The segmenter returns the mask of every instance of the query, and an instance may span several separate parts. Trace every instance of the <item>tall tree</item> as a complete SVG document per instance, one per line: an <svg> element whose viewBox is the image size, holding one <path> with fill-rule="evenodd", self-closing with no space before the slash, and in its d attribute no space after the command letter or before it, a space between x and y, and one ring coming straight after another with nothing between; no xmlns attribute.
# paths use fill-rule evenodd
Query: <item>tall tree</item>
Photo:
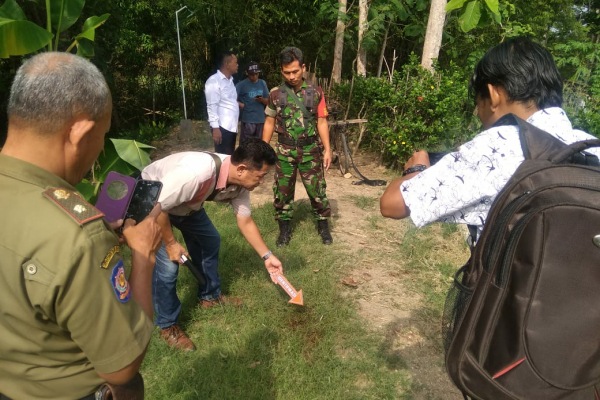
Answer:
<svg viewBox="0 0 600 400"><path fill-rule="evenodd" d="M367 49L364 45L364 38L367 31L368 23L368 0L359 0L359 15L358 38L358 44L357 67L357 74L360 76L366 76L367 53Z"/></svg>
<svg viewBox="0 0 600 400"><path fill-rule="evenodd" d="M433 71L433 60L438 58L441 46L446 13L446 0L432 0L425 37L421 62L421 65L428 70Z"/></svg>
<svg viewBox="0 0 600 400"><path fill-rule="evenodd" d="M339 8L336 29L336 33L333 64L332 73L331 79L335 83L339 83L341 80L342 67L343 49L344 42L345 24L346 15L347 7L347 0L339 0L338 3Z"/></svg>

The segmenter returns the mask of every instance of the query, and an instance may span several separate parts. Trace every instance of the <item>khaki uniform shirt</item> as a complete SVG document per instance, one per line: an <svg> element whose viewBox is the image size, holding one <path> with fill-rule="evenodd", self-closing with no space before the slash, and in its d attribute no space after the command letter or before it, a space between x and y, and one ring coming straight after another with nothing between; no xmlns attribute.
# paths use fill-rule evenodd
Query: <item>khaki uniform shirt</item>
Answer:
<svg viewBox="0 0 600 400"><path fill-rule="evenodd" d="M0 393L15 399L75 399L91 394L103 382L95 370L105 373L115 372L129 365L144 351L152 333L152 322L133 299L119 250L117 237L105 225L100 212L77 195L72 186L55 175L28 163L0 154L0 261Z"/></svg>

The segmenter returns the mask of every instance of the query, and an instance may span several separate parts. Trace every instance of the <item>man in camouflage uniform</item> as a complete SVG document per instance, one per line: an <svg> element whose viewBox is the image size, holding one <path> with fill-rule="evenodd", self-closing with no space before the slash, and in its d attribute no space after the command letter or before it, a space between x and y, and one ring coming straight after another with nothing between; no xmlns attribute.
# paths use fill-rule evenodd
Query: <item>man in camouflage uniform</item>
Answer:
<svg viewBox="0 0 600 400"><path fill-rule="evenodd" d="M320 87L314 87L306 83L303 77L305 70L302 52L296 47L287 47L280 54L281 70L285 83L271 90L268 104L265 110L266 117L263 133L263 140L269 143L275 130L279 136L276 148L278 159L275 172L274 197L274 207L280 231L276 244L280 246L287 245L291 238L292 204L294 197L296 179L298 170L308 195L317 224L317 229L324 244L331 244L333 240L329 230L328 222L331 212L329 202L326 195L326 184L324 174L331 164L331 152L327 119L328 113L323 92Z"/></svg>

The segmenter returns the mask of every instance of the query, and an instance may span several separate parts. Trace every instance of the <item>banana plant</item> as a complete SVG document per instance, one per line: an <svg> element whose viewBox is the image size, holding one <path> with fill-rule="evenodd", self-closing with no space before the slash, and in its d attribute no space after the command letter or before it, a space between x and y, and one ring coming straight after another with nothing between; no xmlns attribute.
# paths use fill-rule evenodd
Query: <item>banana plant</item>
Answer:
<svg viewBox="0 0 600 400"><path fill-rule="evenodd" d="M28 20L22 9L15 0L6 0L0 8L0 58L7 58L11 56L19 56L33 53L45 48L49 51L59 51L59 39L62 34L75 24L80 17L86 0L45 0L46 14L46 28L42 27ZM100 16L94 16L87 18L83 25L81 33L77 34L65 51L69 52L77 46L77 54L83 57L92 57L94 53L93 43L95 39L95 30L108 19L109 14L104 14Z"/></svg>
<svg viewBox="0 0 600 400"><path fill-rule="evenodd" d="M85 4L85 0L45 0L46 22L46 28L42 27L28 20L22 8L17 4L16 0L7 0L0 7L0 58L7 58L11 56L21 56L41 51L60 51L60 36L75 24L81 15ZM76 186L88 201L93 203L107 174L112 170L117 171L123 174L132 175L138 173L146 165L151 162L147 151L153 147L133 140L117 139L107 139L104 148L97 161L90 175ZM64 51L71 52L76 47L78 56L89 58L94 55L95 30L108 20L109 14L87 18L83 25L81 32L74 37Z"/></svg>

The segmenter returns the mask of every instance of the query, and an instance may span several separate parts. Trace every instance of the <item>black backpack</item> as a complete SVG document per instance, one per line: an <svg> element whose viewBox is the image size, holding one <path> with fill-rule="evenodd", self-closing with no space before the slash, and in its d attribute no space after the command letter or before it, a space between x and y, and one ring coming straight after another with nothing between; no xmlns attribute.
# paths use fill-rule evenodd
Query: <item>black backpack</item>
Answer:
<svg viewBox="0 0 600 400"><path fill-rule="evenodd" d="M456 273L453 285L446 300L442 329L446 354L446 368L452 380L466 398L502 400L507 399L573 399L600 400L600 170L597 157L583 151L587 148L600 146L600 140L588 140L569 145L513 115L508 115L499 120L498 125L518 125L525 159L496 198L489 213L481 236L474 247L469 262Z"/></svg>

